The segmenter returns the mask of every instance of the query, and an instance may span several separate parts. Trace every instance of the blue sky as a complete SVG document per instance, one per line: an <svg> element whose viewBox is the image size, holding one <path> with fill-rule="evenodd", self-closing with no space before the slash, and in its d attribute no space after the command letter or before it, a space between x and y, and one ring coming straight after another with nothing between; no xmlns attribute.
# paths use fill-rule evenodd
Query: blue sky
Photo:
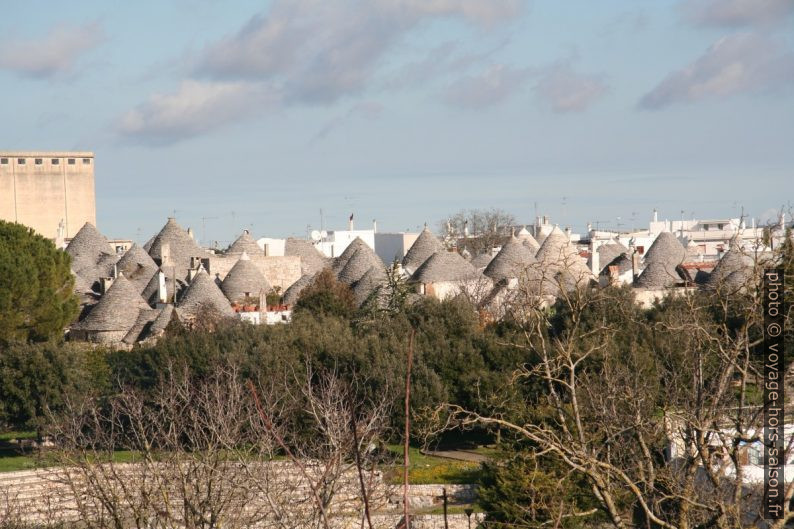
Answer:
<svg viewBox="0 0 794 529"><path fill-rule="evenodd" d="M6 150L93 150L96 154L98 228L108 235L146 240L173 214L205 240L229 241L245 226L260 236L300 235L319 227L322 208L326 228L342 228L353 211L359 227L377 219L381 231L412 230L464 208L499 207L530 223L536 211L582 232L588 220L610 225L645 224L655 207L667 218L739 215L740 208L757 217L791 202L794 192L794 2L790 0L279 0L270 1L158 0L131 2L30 0L6 6L0 24L0 148Z"/></svg>

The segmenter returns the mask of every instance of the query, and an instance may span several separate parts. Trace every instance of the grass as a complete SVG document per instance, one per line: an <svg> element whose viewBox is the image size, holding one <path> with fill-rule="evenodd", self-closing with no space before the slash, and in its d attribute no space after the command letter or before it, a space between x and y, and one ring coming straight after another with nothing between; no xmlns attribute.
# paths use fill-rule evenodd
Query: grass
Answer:
<svg viewBox="0 0 794 529"><path fill-rule="evenodd" d="M426 455L421 453L417 448L409 447L409 483L414 484L458 484L475 483L478 479L480 468L478 463L454 460ZM394 467L387 472L387 478L391 484L402 484L403 447L399 445L389 445L389 451L395 454L396 458L394 463Z"/></svg>
<svg viewBox="0 0 794 529"><path fill-rule="evenodd" d="M43 454L43 458L21 448L18 444L9 442L12 440L23 440L36 439L36 432L30 431L11 431L9 432L0 433L0 473L5 472L9 472L31 470L38 468L44 468L53 465L47 461L46 451ZM113 460L118 463L125 463L134 461L136 453L132 451L118 451L114 453Z"/></svg>

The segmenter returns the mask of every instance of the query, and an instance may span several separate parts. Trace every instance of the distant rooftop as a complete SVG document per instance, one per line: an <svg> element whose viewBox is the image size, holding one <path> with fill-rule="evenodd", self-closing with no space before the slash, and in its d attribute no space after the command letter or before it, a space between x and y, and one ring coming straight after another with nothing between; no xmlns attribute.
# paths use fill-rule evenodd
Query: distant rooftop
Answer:
<svg viewBox="0 0 794 529"><path fill-rule="evenodd" d="M94 153L89 151L0 151L0 157L87 157L94 158Z"/></svg>

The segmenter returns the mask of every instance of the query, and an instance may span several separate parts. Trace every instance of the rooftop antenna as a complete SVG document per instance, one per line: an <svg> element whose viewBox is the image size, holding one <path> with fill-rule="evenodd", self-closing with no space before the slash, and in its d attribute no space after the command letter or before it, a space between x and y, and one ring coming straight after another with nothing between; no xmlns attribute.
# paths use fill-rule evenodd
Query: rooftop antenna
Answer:
<svg viewBox="0 0 794 529"><path fill-rule="evenodd" d="M203 246L206 242L206 220L213 220L219 218L218 217L213 217L203 217L201 218L202 222L202 237L201 242Z"/></svg>
<svg viewBox="0 0 794 529"><path fill-rule="evenodd" d="M562 199L563 215L563 219L567 220L567 198L569 197L563 196Z"/></svg>

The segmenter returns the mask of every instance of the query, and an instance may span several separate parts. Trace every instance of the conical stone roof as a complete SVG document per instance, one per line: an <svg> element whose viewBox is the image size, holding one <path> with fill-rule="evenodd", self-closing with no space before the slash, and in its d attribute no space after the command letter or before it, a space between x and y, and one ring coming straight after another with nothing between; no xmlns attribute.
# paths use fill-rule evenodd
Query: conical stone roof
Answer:
<svg viewBox="0 0 794 529"><path fill-rule="evenodd" d="M750 277L750 272L753 266L752 258L743 253L737 244L731 244L730 248L722 257L714 268L706 282L706 288L711 289L718 289L727 282L729 277L738 272L740 273L734 276L732 280L734 284L740 281L743 283ZM727 288L732 289L729 284Z"/></svg>
<svg viewBox="0 0 794 529"><path fill-rule="evenodd" d="M334 259L332 270L336 276L338 275L355 253L360 249L366 248L372 250L360 237L356 237L339 256Z"/></svg>
<svg viewBox="0 0 794 529"><path fill-rule="evenodd" d="M87 316L72 328L85 331L123 331L128 332L135 324L138 319L141 310L149 310L150 308L137 291L135 286L122 275L119 275Z"/></svg>
<svg viewBox="0 0 794 529"><path fill-rule="evenodd" d="M177 278L185 278L190 267L192 257L199 257L206 258L210 255L199 247L193 239L173 218L169 218L166 224L156 236L144 248L154 260L162 262L163 254L163 245L168 244L171 263L176 269Z"/></svg>
<svg viewBox="0 0 794 529"><path fill-rule="evenodd" d="M636 284L637 287L648 289L656 289L669 288L673 287L682 280L681 276L676 270L675 266L661 262L653 261L647 265L638 278Z"/></svg>
<svg viewBox="0 0 794 529"><path fill-rule="evenodd" d="M425 226L404 257L402 261L403 268L410 274L420 267L430 256L439 251L443 251L444 247L440 240L430 232L430 230Z"/></svg>
<svg viewBox="0 0 794 529"><path fill-rule="evenodd" d="M379 267L373 266L357 281L351 287L357 306L360 306L376 292L380 292L382 288L387 282L387 278L385 270Z"/></svg>
<svg viewBox="0 0 794 529"><path fill-rule="evenodd" d="M72 267L79 275L83 275L86 280L92 282L99 277L96 268L97 264L103 256L112 254L108 241L91 223L86 222L72 239L65 250L71 257L72 261Z"/></svg>
<svg viewBox="0 0 794 529"><path fill-rule="evenodd" d="M245 300L246 297L258 297L262 289L266 293L270 291L271 287L264 276L259 269L250 259L247 253L243 252L240 258L226 275L221 285L221 290L228 300L232 302L239 302Z"/></svg>
<svg viewBox="0 0 794 529"><path fill-rule="evenodd" d="M208 309L213 311L218 315L226 317L233 317L235 314L230 305L228 300L212 278L201 268L182 295L177 307L177 311L180 317L189 319L197 317L200 313L204 313Z"/></svg>
<svg viewBox="0 0 794 529"><path fill-rule="evenodd" d="M301 263L301 270L303 275L307 274L312 275L320 271L329 265L329 260L310 242L304 239L292 238L288 238L285 243L284 256L295 256L300 257Z"/></svg>
<svg viewBox="0 0 794 529"><path fill-rule="evenodd" d="M464 281L476 279L482 276L473 266L456 252L441 251L435 253L431 256L416 270L412 276L412 280L417 282L426 283Z"/></svg>
<svg viewBox="0 0 794 529"><path fill-rule="evenodd" d="M529 267L536 263L535 257L531 250L526 246L516 237L511 237L502 247L498 254L493 258L485 269L484 274L494 280L497 281L504 279L518 278L526 274Z"/></svg>
<svg viewBox="0 0 794 529"><path fill-rule="evenodd" d="M609 268L612 266L618 266L618 274L622 274L632 269L632 264L631 260L626 253L622 253L606 264L602 269L600 273L601 276L609 276Z"/></svg>
<svg viewBox="0 0 794 529"><path fill-rule="evenodd" d="M490 252L485 252L473 258L470 262L471 265L478 270L484 270L490 263L495 257Z"/></svg>
<svg viewBox="0 0 794 529"><path fill-rule="evenodd" d="M363 277L372 267L382 269L386 268L380 259L370 247L366 246L358 248L348 260L338 274L338 280L346 284L351 285Z"/></svg>
<svg viewBox="0 0 794 529"><path fill-rule="evenodd" d="M602 269L598 271L600 273L607 264L610 263L622 254L628 252L628 248L616 241L613 241L608 243L598 246L596 250L598 252L599 260L599 265ZM591 266L592 256L588 261L588 266Z"/></svg>
<svg viewBox="0 0 794 529"><path fill-rule="evenodd" d="M248 230L244 230L242 234L231 244L227 251L228 254L241 254L244 252L251 256L264 255L264 251L250 234Z"/></svg>
<svg viewBox="0 0 794 529"><path fill-rule="evenodd" d="M540 246L540 244L524 226L516 235L517 239L528 248L533 251L533 254L536 253Z"/></svg>
<svg viewBox="0 0 794 529"><path fill-rule="evenodd" d="M646 266L651 263L661 263L669 266L676 267L684 261L686 254L686 250L678 240L675 235L668 231L664 231L659 234L645 254L643 261Z"/></svg>
<svg viewBox="0 0 794 529"><path fill-rule="evenodd" d="M536 260L544 266L551 266L563 263L572 255L576 254L576 250L572 246L568 238L556 225L551 232L545 237L536 255Z"/></svg>
<svg viewBox="0 0 794 529"><path fill-rule="evenodd" d="M301 277L286 290L282 298L282 302L286 305L292 306L296 304L303 289L307 287L313 283L315 276L306 274Z"/></svg>
<svg viewBox="0 0 794 529"><path fill-rule="evenodd" d="M121 273L137 288L139 292L143 292L148 283L157 272L158 268L156 264L148 254L139 246L135 243L125 253L116 264L117 270Z"/></svg>

